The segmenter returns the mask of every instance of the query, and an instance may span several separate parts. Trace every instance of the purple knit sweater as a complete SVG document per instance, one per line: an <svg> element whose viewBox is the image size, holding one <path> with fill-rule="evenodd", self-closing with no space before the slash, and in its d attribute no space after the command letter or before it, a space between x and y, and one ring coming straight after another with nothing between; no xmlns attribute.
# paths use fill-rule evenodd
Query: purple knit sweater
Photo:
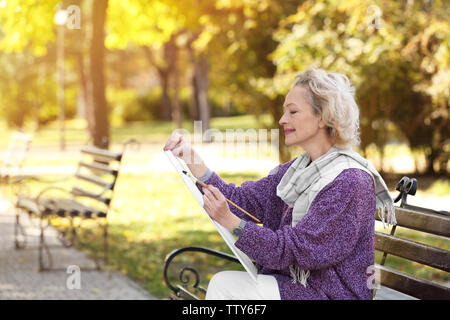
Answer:
<svg viewBox="0 0 450 320"><path fill-rule="evenodd" d="M247 181L237 188L234 184L227 184L214 172L205 182L216 187L229 199L262 221L263 228L252 222L250 218L230 205L230 210L239 217L248 221L235 245L256 262L259 273L273 275L278 283L281 299L372 299L372 292L367 285L367 268L374 264L374 228L375 198L373 181L369 174L359 169L347 169L321 190L313 201L308 212L295 227L291 227L292 211L276 193L277 184L295 159L279 166L266 177L256 181ZM296 264L302 269L311 271L306 288L302 284L292 282L289 270L290 264Z"/></svg>

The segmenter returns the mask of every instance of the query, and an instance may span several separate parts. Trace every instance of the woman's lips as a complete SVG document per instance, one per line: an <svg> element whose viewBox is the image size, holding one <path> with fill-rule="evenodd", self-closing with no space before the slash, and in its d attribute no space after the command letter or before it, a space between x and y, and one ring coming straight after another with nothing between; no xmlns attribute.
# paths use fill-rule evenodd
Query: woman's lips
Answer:
<svg viewBox="0 0 450 320"><path fill-rule="evenodd" d="M294 132L296 130L292 129L285 129L284 131L286 136L287 135L288 135Z"/></svg>

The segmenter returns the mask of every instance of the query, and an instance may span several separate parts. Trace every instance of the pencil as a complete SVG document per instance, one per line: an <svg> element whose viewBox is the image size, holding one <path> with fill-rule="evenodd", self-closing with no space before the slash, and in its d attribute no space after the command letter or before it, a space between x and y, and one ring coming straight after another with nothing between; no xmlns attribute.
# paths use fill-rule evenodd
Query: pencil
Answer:
<svg viewBox="0 0 450 320"><path fill-rule="evenodd" d="M255 217L239 206L230 200L226 198L225 199L228 203L232 205L247 215L259 223L261 223L261 221ZM208 187L207 186L204 182L201 181L191 174L184 170L182 172L188 176L192 178L197 182L204 187Z"/></svg>

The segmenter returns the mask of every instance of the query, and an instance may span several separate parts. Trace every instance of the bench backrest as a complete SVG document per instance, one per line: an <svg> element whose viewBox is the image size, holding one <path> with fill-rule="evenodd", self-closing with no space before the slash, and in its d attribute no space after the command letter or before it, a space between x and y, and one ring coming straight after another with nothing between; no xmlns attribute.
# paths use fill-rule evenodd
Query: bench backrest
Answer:
<svg viewBox="0 0 450 320"><path fill-rule="evenodd" d="M110 205L113 194L120 169L122 160L123 152L117 152L103 149L92 146L86 146L81 149L82 158L78 164L77 170L75 174L76 181L71 190L72 194L85 197L94 200L98 203L102 203L104 208L108 209Z"/></svg>
<svg viewBox="0 0 450 320"><path fill-rule="evenodd" d="M435 282L422 279L416 277L383 265L388 254L397 256L414 262L420 264L429 266L446 272L450 272L450 225L450 216L431 210L424 208L409 206L408 208L396 207L396 214L397 226L392 227L390 234L375 232L375 249L384 253L381 263L377 267L380 272L380 284L420 299L450 299L450 288ZM443 247L448 249L439 248L414 240L399 237L395 235L396 229L400 227L438 236L447 243ZM380 220L377 215L376 220Z"/></svg>
<svg viewBox="0 0 450 320"><path fill-rule="evenodd" d="M15 176L21 175L21 171L22 165L29 148L32 139L31 135L20 132L14 132L11 137L0 168L0 178L3 180Z"/></svg>

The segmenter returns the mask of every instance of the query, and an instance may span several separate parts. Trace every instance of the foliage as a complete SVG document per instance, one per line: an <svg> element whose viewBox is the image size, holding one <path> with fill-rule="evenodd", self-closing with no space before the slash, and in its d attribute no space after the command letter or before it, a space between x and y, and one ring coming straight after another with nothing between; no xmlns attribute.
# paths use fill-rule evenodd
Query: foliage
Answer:
<svg viewBox="0 0 450 320"><path fill-rule="evenodd" d="M61 2L58 0L38 1L34 0L9 0L7 1L2 1L0 9L0 19L1 23L0 36L0 51L11 52L18 52L28 48L37 56L41 56L47 53L47 43L55 38L54 27L54 15L56 11L56 6Z"/></svg>
<svg viewBox="0 0 450 320"><path fill-rule="evenodd" d="M271 113L272 119L271 128L277 127L283 97L296 73L311 65L347 74L356 87L356 95L361 111L362 149L374 143L383 155L384 144L393 139L407 141L413 149L425 153L428 159L428 171L445 171L450 154L449 121L450 89L450 30L449 26L450 6L448 1L328 0L311 1L229 0L188 0L184 1L166 0L110 0L107 13L106 32L108 91L114 122L129 121L142 115L146 119L155 118L167 108L154 100L163 85L157 80L141 89L139 79L147 69L153 79L177 61L181 88L169 90L169 95L174 96L180 92L182 109L186 116L191 115L192 74L197 56L207 57L209 68L209 84L208 95L214 115ZM55 73L55 26L52 18L59 6L68 6L68 1L9 0L0 2L0 51L6 53L0 58L2 106L2 116L7 117L9 124L19 126L30 119L42 124L57 116ZM66 91L67 118L75 114L76 97L88 89L83 63L79 61L86 53L92 17L90 1L73 1L83 9L82 30L66 32ZM175 45L180 52L175 60L165 54L168 45ZM135 95L121 93L129 90L140 91Z"/></svg>
<svg viewBox="0 0 450 320"><path fill-rule="evenodd" d="M271 56L277 67L277 75L273 78L259 79L256 84L265 95L272 96L286 93L296 73L311 65L347 74L356 87L357 98L361 111L361 125L363 148L373 142L381 149L392 136L391 123L395 124L397 134L403 135L413 149L424 148L434 157L430 158L429 171L433 169L433 161L438 158L441 163L440 170L445 170L449 158L443 150L450 149L449 131L450 81L449 10L448 1L435 1L424 4L420 2L362 1L351 1L321 0L323 1L305 1L298 9L296 13L287 17L280 22L280 27L273 37L280 43Z"/></svg>
<svg viewBox="0 0 450 320"><path fill-rule="evenodd" d="M32 120L39 126L57 118L59 111L57 100L56 65L55 28L54 15L58 8L59 1L54 0L50 1L38 2L31 0L19 1L3 1L0 10L0 51L4 51L0 57L0 92L2 107L0 114L5 117L10 126L23 127L25 122ZM65 118L71 118L75 116L78 89L72 84L70 73L66 80L65 101ZM66 66L71 64L70 59L66 59Z"/></svg>

